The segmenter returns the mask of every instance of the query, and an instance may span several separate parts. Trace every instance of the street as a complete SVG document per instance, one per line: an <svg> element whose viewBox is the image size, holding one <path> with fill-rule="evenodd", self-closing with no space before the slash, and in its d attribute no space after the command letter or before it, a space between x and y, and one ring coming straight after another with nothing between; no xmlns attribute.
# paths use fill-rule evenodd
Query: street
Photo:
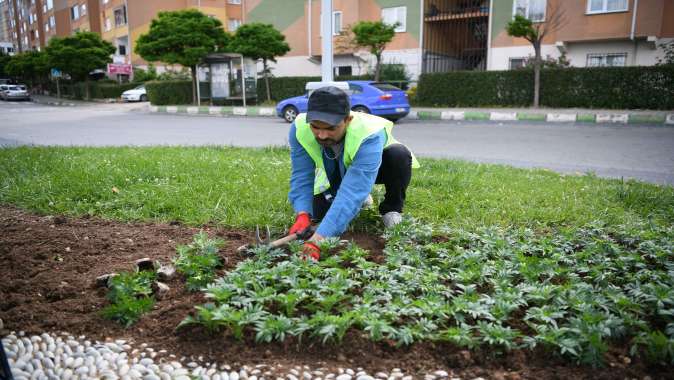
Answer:
<svg viewBox="0 0 674 380"><path fill-rule="evenodd" d="M674 184L674 128L666 126L577 124L529 122L498 123L494 122L448 122L409 120L403 119L394 128L396 138L405 143L420 157L453 158L478 162L504 164L525 168L545 168L563 173L592 172L601 177L630 178L661 184ZM0 146L29 145L89 146L152 145L226 145L252 147L287 144L288 124L279 118L191 116L149 113L147 104L95 104L72 107L55 107L30 103L0 102Z"/></svg>

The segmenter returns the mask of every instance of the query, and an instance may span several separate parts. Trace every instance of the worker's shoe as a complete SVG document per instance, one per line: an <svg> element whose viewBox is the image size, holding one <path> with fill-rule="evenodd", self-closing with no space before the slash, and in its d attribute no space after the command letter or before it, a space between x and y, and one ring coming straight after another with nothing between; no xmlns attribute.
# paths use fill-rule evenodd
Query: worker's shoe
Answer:
<svg viewBox="0 0 674 380"><path fill-rule="evenodd" d="M365 209L370 208L373 204L373 198L371 194L368 194L367 198L364 200L361 206L361 209Z"/></svg>
<svg viewBox="0 0 674 380"><path fill-rule="evenodd" d="M398 224L402 221L402 215L398 212L394 211L390 211L383 215L382 219L383 223L386 228L391 228Z"/></svg>

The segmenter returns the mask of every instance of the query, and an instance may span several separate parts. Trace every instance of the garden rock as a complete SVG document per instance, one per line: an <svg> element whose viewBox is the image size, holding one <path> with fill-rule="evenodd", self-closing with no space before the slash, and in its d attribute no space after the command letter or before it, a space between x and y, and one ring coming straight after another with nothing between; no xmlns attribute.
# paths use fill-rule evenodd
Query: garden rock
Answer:
<svg viewBox="0 0 674 380"><path fill-rule="evenodd" d="M155 264L151 259L146 257L147 258L142 258L135 261L136 265L139 271L150 271L155 270Z"/></svg>
<svg viewBox="0 0 674 380"><path fill-rule="evenodd" d="M109 280L114 277L117 276L117 273L108 273L110 274L106 274L96 277L95 286L96 287L100 288L104 287L108 287L109 283Z"/></svg>
<svg viewBox="0 0 674 380"><path fill-rule="evenodd" d="M159 269L157 271L157 276L159 280L164 281L168 281L172 279L175 275L176 271L175 267L171 265L161 265Z"/></svg>

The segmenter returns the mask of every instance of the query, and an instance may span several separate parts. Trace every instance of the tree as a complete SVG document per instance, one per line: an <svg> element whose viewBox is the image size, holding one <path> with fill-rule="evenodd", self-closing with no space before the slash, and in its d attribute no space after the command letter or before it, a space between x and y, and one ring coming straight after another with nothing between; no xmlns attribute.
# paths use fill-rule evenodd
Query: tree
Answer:
<svg viewBox="0 0 674 380"><path fill-rule="evenodd" d="M115 47L109 42L101 39L100 35L92 32L79 32L71 36L59 38L60 37L53 37L46 48L46 51L52 68L59 69L61 72L69 74L72 79L78 81L85 81L85 93L86 99L90 99L90 92L89 85L90 77L89 75L93 70L102 68L112 61L111 55L115 52Z"/></svg>
<svg viewBox="0 0 674 380"><path fill-rule="evenodd" d="M663 65L674 65L674 39L666 43L660 43L659 46L664 51L664 57L658 57L658 61L656 65L660 66Z"/></svg>
<svg viewBox="0 0 674 380"><path fill-rule="evenodd" d="M29 51L12 56L7 64L5 69L8 74L16 79L27 83L31 88L44 83L49 73L49 64L47 54L43 52L33 51Z"/></svg>
<svg viewBox="0 0 674 380"><path fill-rule="evenodd" d="M535 52L533 64L534 70L534 107L538 107L540 99L540 72L542 63L541 60L541 47L543 39L551 32L557 29L564 23L563 14L559 9L559 5L549 7L546 13L549 17L548 21L534 23L533 21L521 15L515 15L513 20L508 23L506 27L507 33L511 36L524 38L532 44Z"/></svg>
<svg viewBox="0 0 674 380"><path fill-rule="evenodd" d="M194 9L169 12L160 12L157 18L152 20L149 31L138 38L134 51L147 61L155 62L159 61L168 64L179 64L190 69L193 83L193 102L198 102L196 90L197 82L197 66L208 54L223 50L228 44L230 37L224 30L221 23L218 19L210 17Z"/></svg>
<svg viewBox="0 0 674 380"><path fill-rule="evenodd" d="M369 48L371 54L375 55L376 61L374 80L378 81L380 77L381 65L381 56L387 44L392 41L395 34L395 29L398 24L388 25L380 21L360 21L354 25L351 29L354 35L354 45L362 47Z"/></svg>
<svg viewBox="0 0 674 380"><path fill-rule="evenodd" d="M0 52L0 78L5 78L9 76L9 75L6 70L6 67L10 60L11 60L11 56L8 54L3 53L5 52Z"/></svg>
<svg viewBox="0 0 674 380"><path fill-rule="evenodd" d="M256 60L262 60L263 66L263 73L268 101L272 100L269 83L269 76L270 70L268 66L268 61L276 62L276 57L285 55L290 49L289 45L285 41L285 36L276 29L271 24L257 23L243 24L237 29L233 39L230 44L230 49L238 53Z"/></svg>

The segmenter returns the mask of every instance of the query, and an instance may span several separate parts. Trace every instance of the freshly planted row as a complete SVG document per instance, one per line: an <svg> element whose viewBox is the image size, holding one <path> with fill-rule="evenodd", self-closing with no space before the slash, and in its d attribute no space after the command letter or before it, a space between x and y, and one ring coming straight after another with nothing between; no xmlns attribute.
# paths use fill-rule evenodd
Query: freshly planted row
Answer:
<svg viewBox="0 0 674 380"><path fill-rule="evenodd" d="M471 232L459 229L429 227L409 219L386 234L385 262L379 264L368 260L369 253L352 244L338 251L335 241L326 242L320 263L302 261L291 251L259 249L251 259L241 262L234 270L207 287L206 295L212 302L197 307L194 315L186 318L180 325L199 324L212 331L226 330L239 340L252 334L258 342L280 341L293 337L339 342L349 330L360 332L374 341L388 340L404 346L420 341L443 341L471 349L481 347L497 352L521 348L543 348L584 363L600 365L611 343L629 340L633 355L646 355L649 360L658 363L674 362L674 229L650 225L610 227L591 225L575 230L562 230L540 235L528 229L506 231L496 228L484 228Z"/></svg>
<svg viewBox="0 0 674 380"><path fill-rule="evenodd" d="M106 318L117 321L126 327L130 326L138 320L142 314L151 310L154 305L155 300L152 294L152 285L156 278L156 271L138 271L131 273L124 273L111 277L108 281L108 289L107 297L112 303L102 310L102 315Z"/></svg>
<svg viewBox="0 0 674 380"><path fill-rule="evenodd" d="M218 251L224 242L219 239L210 239L205 231L201 231L194 236L192 243L185 245L180 245L176 247L178 255L174 261L177 271L185 276L187 289L191 291L197 291L209 284L215 279L215 270L221 265L221 261L218 255Z"/></svg>

